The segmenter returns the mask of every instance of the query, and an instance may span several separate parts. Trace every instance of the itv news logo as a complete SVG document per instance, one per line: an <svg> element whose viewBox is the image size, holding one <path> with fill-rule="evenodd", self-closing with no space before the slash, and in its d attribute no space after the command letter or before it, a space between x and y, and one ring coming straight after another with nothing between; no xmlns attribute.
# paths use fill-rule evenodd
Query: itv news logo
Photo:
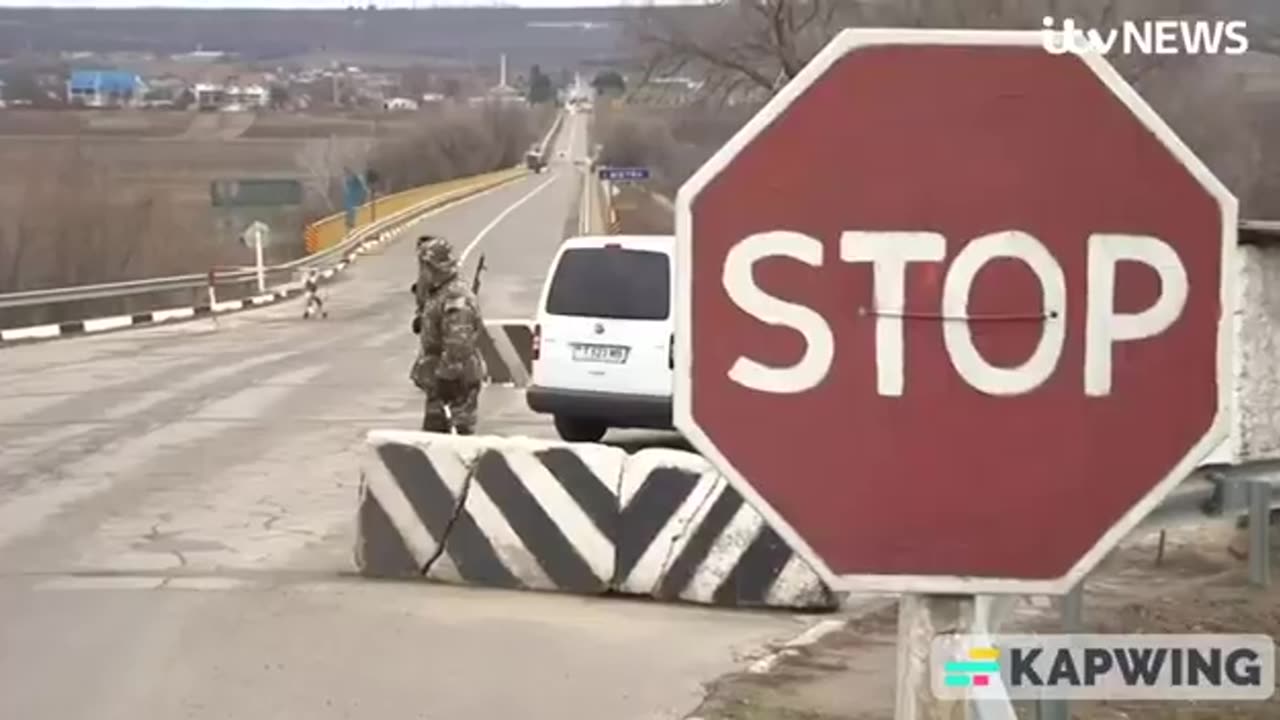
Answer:
<svg viewBox="0 0 1280 720"><path fill-rule="evenodd" d="M939 636L931 648L932 685L936 696L946 699L1007 698L1014 700L1054 699L1069 700L1106 699L1133 700L1267 700L1275 691L1275 642L1267 635L1166 635L1068 634L1048 635Z"/></svg>
<svg viewBox="0 0 1280 720"><path fill-rule="evenodd" d="M1243 20L1166 19L1122 22L1119 27L1103 29L1081 27L1071 18L1061 19L1061 31L1057 27L1059 20L1047 15L1043 19L1042 44L1049 53L1058 54L1091 52L1105 55L1115 51L1122 54L1173 55L1241 55L1249 52L1248 23Z"/></svg>

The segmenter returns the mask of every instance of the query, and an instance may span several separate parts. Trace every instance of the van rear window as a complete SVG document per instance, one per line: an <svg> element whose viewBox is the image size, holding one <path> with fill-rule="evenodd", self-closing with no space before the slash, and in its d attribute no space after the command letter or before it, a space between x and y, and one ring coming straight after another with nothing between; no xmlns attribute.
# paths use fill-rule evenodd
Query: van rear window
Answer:
<svg viewBox="0 0 1280 720"><path fill-rule="evenodd" d="M565 251L556 269L548 295L546 311L554 315L596 317L639 320L664 320L669 316L670 282L669 259L665 253L616 248L578 248Z"/></svg>

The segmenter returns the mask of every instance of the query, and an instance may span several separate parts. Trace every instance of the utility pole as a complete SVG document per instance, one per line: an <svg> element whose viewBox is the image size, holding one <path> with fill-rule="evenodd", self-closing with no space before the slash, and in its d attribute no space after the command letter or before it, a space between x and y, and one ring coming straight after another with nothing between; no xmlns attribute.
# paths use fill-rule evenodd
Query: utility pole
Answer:
<svg viewBox="0 0 1280 720"><path fill-rule="evenodd" d="M365 174L365 182L370 198L370 219L371 223L376 222L377 218L377 186L380 178L377 172L371 168L367 168ZM373 122L373 139L371 153L376 157L380 132L380 115L375 115Z"/></svg>

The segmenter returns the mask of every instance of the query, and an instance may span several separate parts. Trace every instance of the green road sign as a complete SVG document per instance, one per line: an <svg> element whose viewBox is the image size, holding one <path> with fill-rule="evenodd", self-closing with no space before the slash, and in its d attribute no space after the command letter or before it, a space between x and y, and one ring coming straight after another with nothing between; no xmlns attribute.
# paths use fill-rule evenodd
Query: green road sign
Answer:
<svg viewBox="0 0 1280 720"><path fill-rule="evenodd" d="M210 186L212 206L217 207L275 207L302 204L303 190L301 181L289 179L239 179L213 181Z"/></svg>

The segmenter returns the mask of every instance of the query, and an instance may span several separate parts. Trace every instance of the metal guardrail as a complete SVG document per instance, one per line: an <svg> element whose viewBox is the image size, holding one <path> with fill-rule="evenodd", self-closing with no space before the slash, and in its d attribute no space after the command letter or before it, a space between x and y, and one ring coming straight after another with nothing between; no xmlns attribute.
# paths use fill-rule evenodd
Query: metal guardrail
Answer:
<svg viewBox="0 0 1280 720"><path fill-rule="evenodd" d="M111 283L84 285L0 294L0 309L36 305L45 305L86 300L146 294L203 287L208 283L208 275L202 273ZM350 237L332 248L285 263L266 267L266 273L277 273L315 266L323 266L327 260L357 246L374 232L371 226L352 233ZM254 269L217 273L218 284L234 284L256 282L257 274Z"/></svg>

